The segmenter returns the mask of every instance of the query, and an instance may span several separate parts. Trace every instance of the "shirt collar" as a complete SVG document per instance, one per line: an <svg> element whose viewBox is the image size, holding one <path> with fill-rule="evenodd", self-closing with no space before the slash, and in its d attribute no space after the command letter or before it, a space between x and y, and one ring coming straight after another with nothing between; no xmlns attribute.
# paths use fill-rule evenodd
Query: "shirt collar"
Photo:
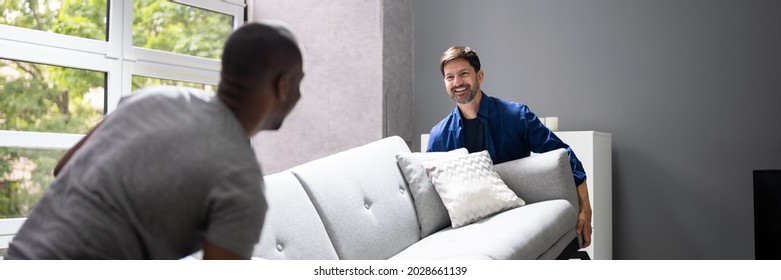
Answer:
<svg viewBox="0 0 781 280"><path fill-rule="evenodd" d="M486 119L490 116L489 112L490 108L488 99L490 98L485 92L481 90L482 95L480 103L478 110L478 118L482 118ZM458 106L456 105L454 109L454 113L460 127L463 125L463 119Z"/></svg>
<svg viewBox="0 0 781 280"><path fill-rule="evenodd" d="M481 90L482 95L478 111L478 115L479 117L488 118L490 114L489 110L490 106L489 105L489 101L490 97L482 91Z"/></svg>

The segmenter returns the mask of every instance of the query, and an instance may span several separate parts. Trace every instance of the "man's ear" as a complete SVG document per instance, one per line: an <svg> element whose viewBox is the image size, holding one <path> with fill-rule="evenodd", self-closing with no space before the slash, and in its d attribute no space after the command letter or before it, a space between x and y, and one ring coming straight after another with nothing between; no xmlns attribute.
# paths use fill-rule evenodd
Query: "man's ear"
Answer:
<svg viewBox="0 0 781 280"><path fill-rule="evenodd" d="M279 75L278 76L275 82L275 86L274 86L276 98L282 102L287 102L289 91L289 85L290 75L287 73L283 73Z"/></svg>
<svg viewBox="0 0 781 280"><path fill-rule="evenodd" d="M477 74L478 82L478 83L482 83L484 79L484 72L482 68L481 70L479 70Z"/></svg>

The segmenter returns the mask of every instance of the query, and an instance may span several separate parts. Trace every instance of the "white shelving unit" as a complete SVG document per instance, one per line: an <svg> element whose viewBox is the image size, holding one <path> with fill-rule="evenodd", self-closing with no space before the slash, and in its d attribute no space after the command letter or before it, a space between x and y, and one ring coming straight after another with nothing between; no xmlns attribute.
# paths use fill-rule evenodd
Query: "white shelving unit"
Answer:
<svg viewBox="0 0 781 280"><path fill-rule="evenodd" d="M591 258L597 260L607 260L612 259L612 160L611 156L612 134L594 131L558 131L554 133L563 141L570 146L583 165L587 175L587 184L592 210L592 244L585 249Z"/></svg>

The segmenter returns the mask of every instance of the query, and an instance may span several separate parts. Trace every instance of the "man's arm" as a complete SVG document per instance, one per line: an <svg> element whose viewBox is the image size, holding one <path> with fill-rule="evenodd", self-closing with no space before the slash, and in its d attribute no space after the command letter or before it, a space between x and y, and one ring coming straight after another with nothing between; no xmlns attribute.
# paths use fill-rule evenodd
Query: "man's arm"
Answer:
<svg viewBox="0 0 781 280"><path fill-rule="evenodd" d="M207 240L204 240L203 251L203 260L245 260L249 258L241 256L230 251L222 248L212 243Z"/></svg>
<svg viewBox="0 0 781 280"><path fill-rule="evenodd" d="M65 155L61 158L55 167L53 173L55 177L56 177L64 166L70 159L76 151L78 151L81 147L97 128L102 124L102 120L92 128L76 145L67 151Z"/></svg>
<svg viewBox="0 0 781 280"><path fill-rule="evenodd" d="M592 211L589 200L586 179L586 173L581 163L575 155L571 147L559 139L552 131L542 124L534 113L526 106L521 106L521 119L525 121L526 129L526 138L532 151L536 153L541 153L561 148L565 148L568 153L568 158L570 162L573 173L573 178L577 186L577 190L580 207L578 217L578 221L576 229L578 235L582 237L583 242L581 245L582 248L588 247L591 243L591 237L592 229L591 225Z"/></svg>
<svg viewBox="0 0 781 280"><path fill-rule="evenodd" d="M527 106L523 105L520 109L521 115L521 120L525 126L525 137L531 151L535 153L542 153L562 148L567 150L570 163L573 173L575 184L579 186L586 182L586 173L581 163L570 146L565 143L540 121L537 117Z"/></svg>
<svg viewBox="0 0 781 280"><path fill-rule="evenodd" d="M206 199L208 206L205 218L208 220L203 242L204 259L250 259L254 246L258 243L268 207L266 200L262 191L263 179L261 172L257 167L248 167L239 168L234 167L212 180L219 183L210 190Z"/></svg>
<svg viewBox="0 0 781 280"><path fill-rule="evenodd" d="M438 135L435 135L430 133L429 136L429 140L427 146L427 150L424 152L433 152L437 151L434 146L437 144L435 140Z"/></svg>
<svg viewBox="0 0 781 280"><path fill-rule="evenodd" d="M442 124L438 124L430 130L429 135L428 143L426 152L442 152L447 151L442 147L445 146L443 134L447 133L447 130L439 126Z"/></svg>
<svg viewBox="0 0 781 280"><path fill-rule="evenodd" d="M578 216L578 222L576 228L577 234L581 236L583 241L580 248L587 248L591 243L592 225L591 227L592 214L592 210L590 204L587 185L585 180L581 185L577 186L577 191L580 208Z"/></svg>

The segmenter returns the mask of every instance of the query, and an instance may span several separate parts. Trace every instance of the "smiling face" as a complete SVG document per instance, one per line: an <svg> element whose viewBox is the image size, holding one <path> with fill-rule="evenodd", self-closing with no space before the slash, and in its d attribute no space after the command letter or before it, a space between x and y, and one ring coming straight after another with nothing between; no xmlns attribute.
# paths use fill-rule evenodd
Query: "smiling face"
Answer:
<svg viewBox="0 0 781 280"><path fill-rule="evenodd" d="M475 72L475 70L466 59L460 58L448 62L443 66L444 81L447 93L453 100L460 104L467 104L473 101L478 92L480 92L480 85L483 80L483 71L481 70Z"/></svg>

